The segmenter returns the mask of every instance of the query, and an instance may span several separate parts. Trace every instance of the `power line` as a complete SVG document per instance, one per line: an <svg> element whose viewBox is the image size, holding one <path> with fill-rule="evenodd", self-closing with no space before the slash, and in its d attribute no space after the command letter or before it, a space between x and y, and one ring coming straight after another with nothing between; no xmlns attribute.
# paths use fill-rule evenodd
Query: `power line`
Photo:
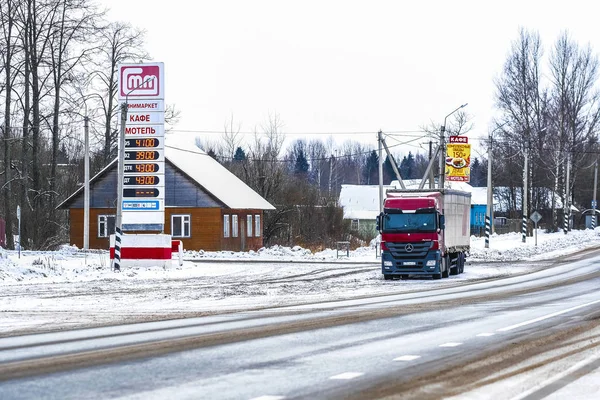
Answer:
<svg viewBox="0 0 600 400"><path fill-rule="evenodd" d="M328 131L330 132L279 132L280 134L285 135L366 135L370 134L377 135L377 131L338 131L334 132ZM192 130L174 129L170 129L171 132L189 133L208 134L227 134L225 133L234 134L250 135L259 134L263 134L266 132L256 131L244 131L228 132L224 130ZM389 132L394 134L411 133L422 133L425 131L419 130L400 130Z"/></svg>

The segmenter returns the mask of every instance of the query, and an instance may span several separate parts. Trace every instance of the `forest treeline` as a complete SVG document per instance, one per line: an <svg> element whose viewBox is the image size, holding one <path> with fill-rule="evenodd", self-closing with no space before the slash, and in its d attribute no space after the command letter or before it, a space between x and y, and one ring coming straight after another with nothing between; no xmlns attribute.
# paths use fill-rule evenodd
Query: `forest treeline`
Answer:
<svg viewBox="0 0 600 400"><path fill-rule="evenodd" d="M117 69L118 63L146 61L152 59L145 49L144 32L124 22L110 21L97 3L85 0L5 0L0 3L0 215L6 222L8 248L14 248L13 236L17 233L16 207L21 208L21 243L24 248L35 249L53 248L68 241L67 212L55 207L83 184L83 120L88 117L89 125L92 176L115 158L118 132ZM539 34L522 29L514 41L496 82L496 100L499 118L489 127L477 127L478 135L485 137L492 131L493 185L506 187L508 210L518 216L523 186L523 168L526 153L530 167L528 174L532 195L528 197L529 209L556 209L552 204L588 204L592 197L591 180L598 149L598 59L589 46L580 46L565 33L558 38L545 58ZM200 143L204 149L278 208L265 215L265 244L329 245L352 234L337 201L342 184L378 184L378 159L376 133L372 145L350 140L339 144L326 135L314 140L286 141L282 120L277 115L269 117L250 139L242 136L231 118L217 143ZM422 138L398 139L390 146L404 180L422 177L429 159L426 143L438 141L439 125L422 128ZM484 150L482 155L472 156L472 185L485 186L487 157ZM457 113L446 129L446 135L467 133L470 128L468 114ZM395 178L389 160L384 158L384 184ZM174 105L167 105L166 122L176 124L177 114Z"/></svg>

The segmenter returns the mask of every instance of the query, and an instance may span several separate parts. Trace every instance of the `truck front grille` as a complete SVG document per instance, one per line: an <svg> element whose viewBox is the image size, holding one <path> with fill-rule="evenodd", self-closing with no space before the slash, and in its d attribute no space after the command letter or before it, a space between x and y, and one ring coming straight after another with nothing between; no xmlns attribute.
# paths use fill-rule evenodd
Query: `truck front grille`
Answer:
<svg viewBox="0 0 600 400"><path fill-rule="evenodd" d="M428 241L426 242L395 243L386 242L386 245L390 252L393 258L396 260L425 258L428 252L431 247L433 242Z"/></svg>

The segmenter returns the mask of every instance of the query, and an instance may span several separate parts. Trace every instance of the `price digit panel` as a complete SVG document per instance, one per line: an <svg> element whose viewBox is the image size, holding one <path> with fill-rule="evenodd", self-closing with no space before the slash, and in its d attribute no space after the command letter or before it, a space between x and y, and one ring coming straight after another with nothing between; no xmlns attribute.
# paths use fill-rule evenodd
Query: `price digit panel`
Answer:
<svg viewBox="0 0 600 400"><path fill-rule="evenodd" d="M141 175L137 176L130 176L124 177L124 185L128 185L147 186L157 185L160 181L159 177L154 175Z"/></svg>
<svg viewBox="0 0 600 400"><path fill-rule="evenodd" d="M125 151L125 161L155 161L159 159L160 155L159 151L147 151L141 150L143 151Z"/></svg>
<svg viewBox="0 0 600 400"><path fill-rule="evenodd" d="M124 173L157 173L160 171L160 167L158 163L141 163L137 164L124 164Z"/></svg>
<svg viewBox="0 0 600 400"><path fill-rule="evenodd" d="M123 191L123 198L144 198L159 197L159 189L155 188L124 188Z"/></svg>
<svg viewBox="0 0 600 400"><path fill-rule="evenodd" d="M137 139L126 139L125 142L125 148L155 148L159 146L160 142L158 138L141 138Z"/></svg>

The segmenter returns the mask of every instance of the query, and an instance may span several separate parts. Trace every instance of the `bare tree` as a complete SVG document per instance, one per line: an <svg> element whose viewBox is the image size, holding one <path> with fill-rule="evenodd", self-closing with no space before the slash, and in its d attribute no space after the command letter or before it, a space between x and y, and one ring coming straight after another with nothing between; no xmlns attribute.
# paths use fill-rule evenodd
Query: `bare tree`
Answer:
<svg viewBox="0 0 600 400"><path fill-rule="evenodd" d="M93 5L89 5L85 0L60 0L55 3L55 20L50 32L49 47L49 57L53 90L52 98L52 158L50 176L50 209L54 211L56 191L57 166L58 162L60 137L60 116L64 90L66 84L73 80L75 69L83 61L89 61L89 55L99 48L95 46L81 47L85 43L94 43L93 39L97 32L97 26L98 20L101 16Z"/></svg>
<svg viewBox="0 0 600 400"><path fill-rule="evenodd" d="M505 128L498 135L507 146L499 150L510 152L520 148L518 164L514 162L516 155L508 154L501 154L506 159L510 158L514 161L506 166L507 185L513 188L522 186L519 172L523 172L524 158L526 153L531 151L531 147L542 130L544 107L540 77L540 62L542 55L542 49L539 34L521 29L517 40L512 43L511 51L506 60L502 75L496 81L496 102L502 114L501 123L505 124ZM531 186L535 186L534 181ZM528 202L532 201L528 197Z"/></svg>
<svg viewBox="0 0 600 400"><path fill-rule="evenodd" d="M598 80L598 60L589 46L581 48L570 38L568 33L564 32L557 40L553 49L550 60L550 65L552 80L552 97L556 135L554 159L556 163L555 176L555 188L558 189L558 176L561 171L564 177L563 185L569 182L569 187L564 187L563 194L563 203L568 214L571 200L567 193L572 193L579 172L591 160L585 155L593 148L597 141L598 124L600 113L599 94L593 89ZM569 169L570 176L565 176ZM565 167L560 170L560 165Z"/></svg>
<svg viewBox="0 0 600 400"><path fill-rule="evenodd" d="M241 136L240 132L241 128L241 123L235 123L233 114L232 113L229 120L224 126L224 132L222 136L222 140L224 144L224 148L223 153L229 160L233 160L233 158L237 149L241 143Z"/></svg>
<svg viewBox="0 0 600 400"><path fill-rule="evenodd" d="M12 179L11 168L12 163L11 146L11 138L12 126L11 115L12 95L15 77L17 75L13 71L13 58L17 49L18 28L16 22L17 7L14 0L8 0L0 5L0 22L2 30L2 37L0 37L0 53L2 56L2 63L1 67L4 73L5 78L2 87L4 94L4 119L2 128L3 150L3 161L4 171L0 171L4 178L1 188L3 203L3 213L6 221L7 241L7 246L14 249L13 234L13 214L11 198L11 183Z"/></svg>
<svg viewBox="0 0 600 400"><path fill-rule="evenodd" d="M118 82L117 69L118 64L129 62L140 62L150 58L149 54L144 50L144 40L145 32L134 28L130 24L122 22L112 22L103 30L100 46L98 62L94 70L90 71L91 83L91 91L100 94L98 105L102 109L103 119L101 136L103 144L102 151L103 164L107 164L114 156L118 134L116 117L117 113L117 86Z"/></svg>

